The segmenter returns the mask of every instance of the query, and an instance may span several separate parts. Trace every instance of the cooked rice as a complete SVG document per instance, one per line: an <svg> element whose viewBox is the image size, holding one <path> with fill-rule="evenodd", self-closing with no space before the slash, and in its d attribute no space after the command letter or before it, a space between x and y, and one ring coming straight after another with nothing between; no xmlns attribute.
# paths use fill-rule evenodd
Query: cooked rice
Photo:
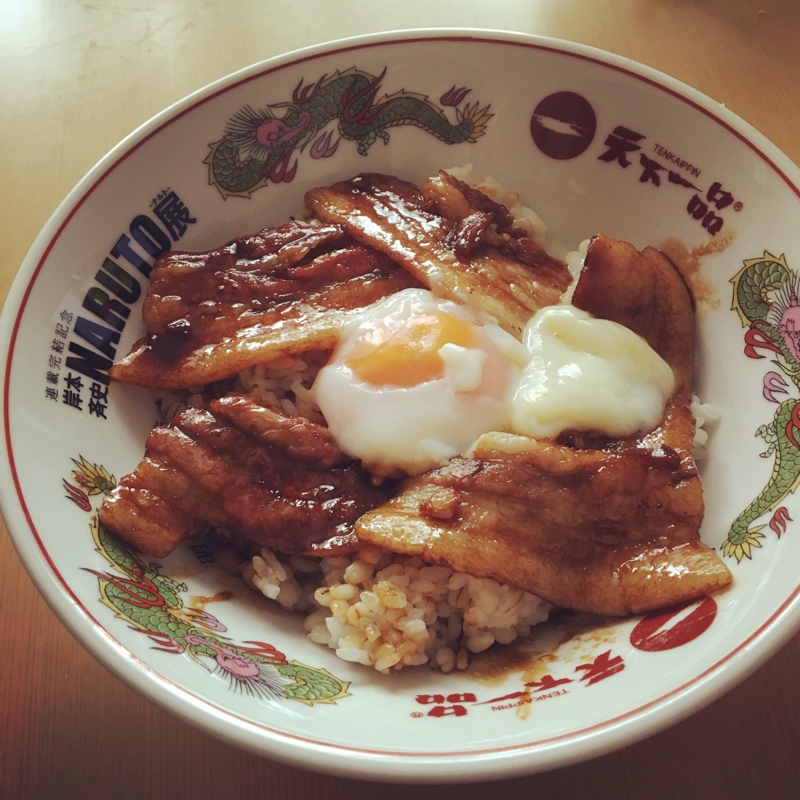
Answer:
<svg viewBox="0 0 800 800"><path fill-rule="evenodd" d="M490 580L472 577L441 566L430 566L417 557L397 555L371 545L363 545L354 556L318 559L279 556L266 548L242 566L242 575L249 584L287 609L306 612L304 627L312 640L334 649L340 658L373 667L383 673L406 666L428 664L445 672L467 668L470 653L483 652L495 643L506 644L530 634L531 627L547 619L552 606L534 595Z"/></svg>
<svg viewBox="0 0 800 800"><path fill-rule="evenodd" d="M572 289L576 284L584 265L591 239L585 239L579 245L577 250L568 252L565 257L565 261L573 279ZM570 303L572 293L570 289L562 301L564 303Z"/></svg>
<svg viewBox="0 0 800 800"><path fill-rule="evenodd" d="M260 364L240 372L229 389L286 416L303 416L319 424L325 425L324 418L313 400L310 390L318 372L330 356L329 351L311 352L298 356L287 356L266 364ZM188 408L203 408L212 395L206 387L192 387L183 392L165 394L157 400L160 422L165 424Z"/></svg>
<svg viewBox="0 0 800 800"><path fill-rule="evenodd" d="M716 422L720 417L720 412L714 405L706 403L702 403L696 395L692 395L691 410L696 422L695 433L693 442L695 447L695 455L702 455L704 452L709 439L709 434L704 426L709 422Z"/></svg>
<svg viewBox="0 0 800 800"><path fill-rule="evenodd" d="M311 395L310 389L319 371L330 356L329 351L304 353L303 357L288 356L266 364L261 364L239 373L237 384L234 388L257 402L287 416L303 416L319 424L326 424Z"/></svg>

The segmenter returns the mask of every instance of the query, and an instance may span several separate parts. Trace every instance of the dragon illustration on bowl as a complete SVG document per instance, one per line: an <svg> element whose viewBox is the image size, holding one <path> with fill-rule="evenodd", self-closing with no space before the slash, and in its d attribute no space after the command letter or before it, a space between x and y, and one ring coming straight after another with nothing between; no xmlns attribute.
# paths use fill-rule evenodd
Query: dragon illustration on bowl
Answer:
<svg viewBox="0 0 800 800"><path fill-rule="evenodd" d="M161 565L155 563L145 564L137 553L104 528L94 514L89 520L96 551L110 564L110 570L85 569L97 577L101 602L135 631L148 637L153 642L153 649L177 655L184 654L227 682L232 690L260 700L294 699L307 705L335 703L349 695L349 683L340 680L325 669L314 668L289 659L269 643L258 641L236 642L227 635L227 626L204 608L192 607L183 601L189 586L161 572ZM106 468L81 457L73 460L72 481L63 480L66 497L85 511L93 512L92 499L108 494L116 486L116 481Z"/></svg>
<svg viewBox="0 0 800 800"><path fill-rule="evenodd" d="M786 508L779 505L800 485L800 400L788 396L791 386L800 387L800 276L788 266L785 256L777 257L766 251L761 257L745 260L743 268L730 280L733 285L733 309L737 311L746 331L744 352L749 358L762 359L767 352L781 372L770 370L764 375L762 392L765 399L778 405L772 422L758 427L756 434L764 439L768 446L762 457L775 456L775 463L767 485L733 522L722 548L724 555L740 560L752 557L752 549L761 547L762 531L767 526L780 537L791 519ZM753 524L769 512L773 512L768 522L758 525ZM782 401L780 395L788 395Z"/></svg>
<svg viewBox="0 0 800 800"><path fill-rule="evenodd" d="M489 111L490 106L464 102L471 89L453 87L440 97L441 106L435 104L426 95L402 89L376 99L386 73L386 67L377 76L354 67L331 75L323 74L315 83L304 86L302 79L296 87L289 102L272 103L260 109L245 105L228 119L221 139L213 143L204 161L209 167L209 183L217 187L224 198L231 196L250 197L255 191L269 183L292 182L299 164L295 155L308 149L313 159L328 158L335 154L342 140L354 142L360 154L366 156L371 146L379 139L388 144L390 127L415 126L447 144L473 143L485 133L487 123L493 115ZM454 108L456 120L452 123L442 106Z"/></svg>

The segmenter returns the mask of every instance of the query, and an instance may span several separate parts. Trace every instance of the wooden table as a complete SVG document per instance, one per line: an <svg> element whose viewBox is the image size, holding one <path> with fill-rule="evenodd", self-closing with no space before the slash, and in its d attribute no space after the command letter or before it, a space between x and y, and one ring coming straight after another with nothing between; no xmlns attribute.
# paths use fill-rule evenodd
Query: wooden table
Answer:
<svg viewBox="0 0 800 800"><path fill-rule="evenodd" d="M164 107L220 76L282 52L340 37L382 30L434 26L484 27L553 36L599 47L657 68L717 99L759 129L791 158L800 164L800 4L795 0L529 0L407 0L381 3L362 0L278 2L164 0L160 2L0 0L0 61L2 162L0 204L0 293L4 299L25 253L55 207L82 175L121 138ZM499 783L417 788L320 776L241 752L184 724L139 697L94 661L57 621L27 577L4 530L0 539L0 794L1 798L269 798L404 798L410 790L421 800L494 796L511 798L800 798L800 635L734 691L683 723L624 750L581 765Z"/></svg>

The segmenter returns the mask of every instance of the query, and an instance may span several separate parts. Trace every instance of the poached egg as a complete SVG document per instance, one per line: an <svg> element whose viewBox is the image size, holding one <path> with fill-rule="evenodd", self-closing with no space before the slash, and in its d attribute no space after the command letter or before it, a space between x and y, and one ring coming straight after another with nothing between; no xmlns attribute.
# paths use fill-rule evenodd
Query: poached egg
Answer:
<svg viewBox="0 0 800 800"><path fill-rule="evenodd" d="M536 313L526 327L522 343L493 323L480 321L469 309L420 289L407 289L384 299L361 312L346 327L329 363L319 372L311 392L340 448L378 475L395 474L399 469L412 476L443 464L468 450L482 434L492 431L508 431L535 438L555 438L565 430L587 430L617 437L652 430L661 420L666 402L675 388L671 367L636 333L613 321L598 319L570 305L549 306Z"/></svg>

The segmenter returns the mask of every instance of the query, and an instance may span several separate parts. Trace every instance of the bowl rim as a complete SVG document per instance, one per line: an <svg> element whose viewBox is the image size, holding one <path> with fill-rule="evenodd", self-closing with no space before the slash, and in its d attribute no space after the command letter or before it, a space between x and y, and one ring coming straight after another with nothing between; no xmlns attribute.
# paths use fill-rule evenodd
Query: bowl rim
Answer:
<svg viewBox="0 0 800 800"><path fill-rule="evenodd" d="M582 730L537 741L471 751L425 753L381 751L318 742L251 722L171 682L117 641L79 601L43 547L30 515L14 465L9 414L10 377L17 332L32 288L53 246L83 203L118 165L168 125L220 94L282 68L325 55L388 45L430 41L502 43L574 56L634 77L687 103L726 128L764 160L800 198L800 168L750 124L699 91L659 71L629 59L590 46L544 36L481 28L415 28L379 32L332 40L265 59L212 82L177 101L134 130L95 164L59 204L33 243L14 280L0 319L0 366L3 376L2 404L5 458L0 459L0 504L11 539L27 571L51 609L78 641L116 677L163 709L215 737L262 756L269 756L301 768L349 777L406 782L448 782L505 778L560 767L608 753L654 734L694 713L737 685L773 655L800 629L800 583L761 626L729 653L687 683L635 709Z"/></svg>

